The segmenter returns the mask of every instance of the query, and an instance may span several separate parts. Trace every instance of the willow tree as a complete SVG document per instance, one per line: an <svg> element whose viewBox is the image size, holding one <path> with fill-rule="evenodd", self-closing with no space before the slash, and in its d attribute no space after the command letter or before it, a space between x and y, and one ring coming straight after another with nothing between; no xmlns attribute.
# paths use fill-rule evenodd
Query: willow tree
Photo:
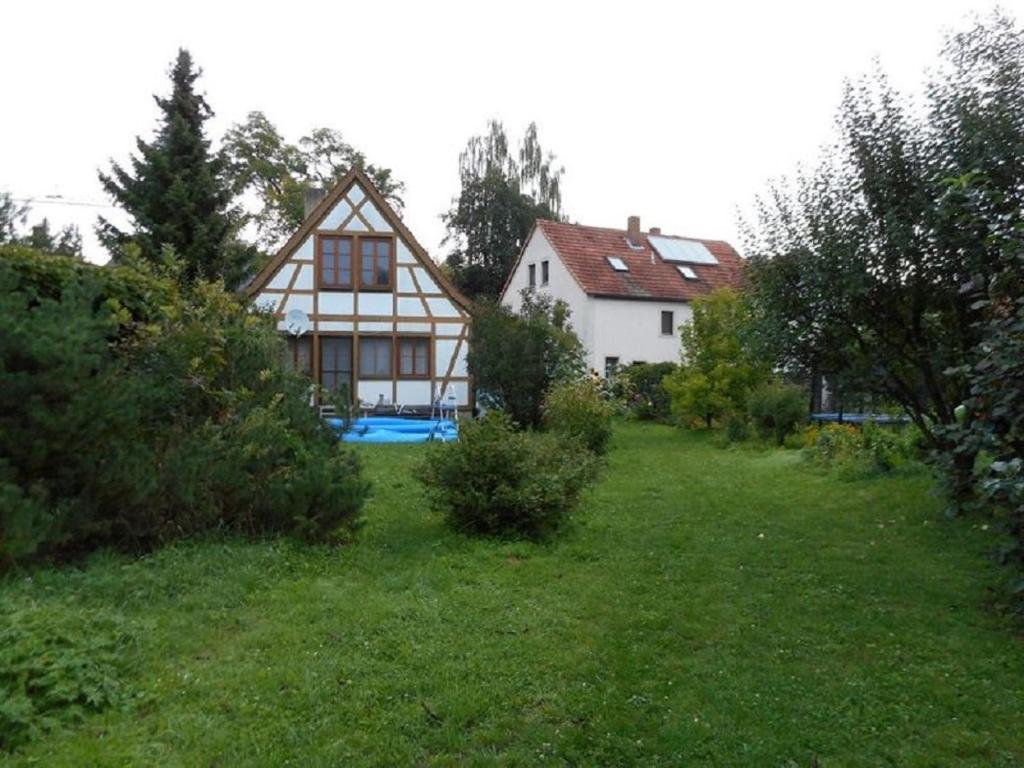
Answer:
<svg viewBox="0 0 1024 768"><path fill-rule="evenodd" d="M536 125L531 123L516 150L511 147L503 125L492 119L486 133L471 138L459 158L461 192L443 218L447 228L444 244L452 247L445 261L457 286L469 297L497 298L536 219L561 219L561 180L564 169L555 166L555 155L543 150L538 138Z"/></svg>

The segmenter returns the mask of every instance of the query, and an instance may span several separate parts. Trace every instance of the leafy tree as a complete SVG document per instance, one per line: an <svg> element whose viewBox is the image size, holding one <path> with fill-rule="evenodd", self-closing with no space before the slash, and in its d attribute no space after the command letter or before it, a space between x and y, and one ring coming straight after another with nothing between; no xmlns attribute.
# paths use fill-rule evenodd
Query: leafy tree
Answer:
<svg viewBox="0 0 1024 768"><path fill-rule="evenodd" d="M80 259L83 258L81 235L75 225L67 225L59 230L55 236L51 233L48 220L44 218L39 224L33 226L29 235L21 239L23 244L31 248L47 253Z"/></svg>
<svg viewBox="0 0 1024 768"><path fill-rule="evenodd" d="M27 204L18 204L9 193L0 193L0 245L8 243L19 243L49 253L77 258L82 258L82 242L80 234L76 226L68 225L59 230L56 237L51 233L48 220L44 218L40 223L31 227L28 235L19 235L19 226L26 222L30 208Z"/></svg>
<svg viewBox="0 0 1024 768"><path fill-rule="evenodd" d="M570 326L568 306L563 302L524 291L522 305L518 314L506 307L493 302L481 302L474 313L470 331L469 368L477 386L480 400L487 407L503 409L521 426L538 426L541 422L544 396L553 384L578 378L585 370L582 345Z"/></svg>
<svg viewBox="0 0 1024 768"><path fill-rule="evenodd" d="M304 218L304 192L311 187L330 188L353 168L359 168L367 174L381 193L399 211L403 206L404 183L394 179L391 170L368 163L364 155L345 141L339 131L320 127L300 139L297 145L286 142L277 129L261 111L250 112L245 121L231 127L225 137L225 151L230 163L229 169L235 191L240 194L252 193L259 199L259 208L250 218L257 228L258 246L266 250L276 247L300 226Z"/></svg>
<svg viewBox="0 0 1024 768"><path fill-rule="evenodd" d="M951 448L941 426L952 424L955 409L969 394L962 367L984 336L968 286L982 286L1020 272L1006 269L1007 252L999 221L1015 216L1024 204L1024 48L1019 31L1007 17L999 14L947 38L942 65L928 84L926 109L917 109L879 73L847 85L838 121L839 137L814 171L799 174L794 186L775 185L759 203L757 222L748 243L756 324L779 367L804 373L820 370L840 371L861 391L887 398L903 406L934 450ZM954 495L959 499L970 494L973 453L958 455Z"/></svg>
<svg viewBox="0 0 1024 768"><path fill-rule="evenodd" d="M180 49L170 74L173 86L170 98L154 97L162 114L155 140L149 143L137 138L138 156L132 156L130 170L113 163L110 173L99 176L103 188L131 217L134 227L129 231L122 230L101 216L97 230L99 237L115 259L120 258L127 243L136 243L143 259L159 264L164 246L172 247L184 264L183 279L224 279L228 286L236 285L246 273L253 254L235 239L241 222L239 212L232 205L234 195L226 176L226 163L220 155L213 153L203 125L214 115L203 96L195 91L195 83L201 74L188 51Z"/></svg>
<svg viewBox="0 0 1024 768"><path fill-rule="evenodd" d="M17 239L17 230L19 225L25 223L28 208L25 204L19 205L8 192L0 192L0 244L8 243Z"/></svg>
<svg viewBox="0 0 1024 768"><path fill-rule="evenodd" d="M702 419L709 428L715 420L744 410L750 390L767 378L768 369L757 357L750 342L750 308L746 300L730 289L723 288L696 299L692 302L693 314L691 321L681 326L682 366L664 379L663 385L671 398L673 412L688 419Z"/></svg>
<svg viewBox="0 0 1024 768"><path fill-rule="evenodd" d="M461 191L452 208L442 217L448 230L444 242L454 247L445 261L457 286L469 297L497 298L536 219L559 219L561 215L561 180L563 169L554 167L555 155L543 151L538 139L536 125L531 122L516 152L511 152L503 124L492 120L485 135L472 137L461 154L459 163Z"/></svg>
<svg viewBox="0 0 1024 768"><path fill-rule="evenodd" d="M774 439L778 446L783 445L786 437L794 432L800 423L807 419L807 405L804 389L798 386L777 381L770 381L761 384L750 393L748 400L748 412L759 435L765 439Z"/></svg>

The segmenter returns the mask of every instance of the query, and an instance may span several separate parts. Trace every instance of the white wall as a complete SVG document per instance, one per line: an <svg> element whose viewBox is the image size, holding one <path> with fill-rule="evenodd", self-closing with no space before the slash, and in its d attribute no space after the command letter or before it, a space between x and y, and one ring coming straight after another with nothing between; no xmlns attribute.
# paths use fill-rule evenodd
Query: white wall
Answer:
<svg viewBox="0 0 1024 768"><path fill-rule="evenodd" d="M692 308L684 302L668 302L597 298L590 298L591 312L594 318L593 343L587 345L589 367L604 373L604 362L606 357L618 357L621 366L632 362L678 362L680 358L679 326L692 318ZM661 311L673 311L673 331L671 335L661 335Z"/></svg>
<svg viewBox="0 0 1024 768"><path fill-rule="evenodd" d="M567 302L571 311L571 324L587 350L587 366L603 374L605 357L618 357L621 365L636 361L653 362L678 362L681 357L678 326L692 318L692 309L684 302L662 302L588 297L562 262L540 229L536 229L527 246L503 296L503 303L517 311L520 306L520 291L528 286L528 265L536 264L537 292L550 294ZM661 335L661 314L662 310L673 311L673 334ZM542 260L549 260L550 278L548 286L540 286Z"/></svg>
<svg viewBox="0 0 1024 768"><path fill-rule="evenodd" d="M502 302L515 311L519 310L521 303L521 291L529 286L528 265L533 264L536 269L536 291L542 294L546 293L566 302L571 312L570 321L573 329L588 350L593 340L591 308L592 303L558 256L541 230L537 227L525 248L523 254L502 298ZM541 262L549 261L549 285L541 286L542 273Z"/></svg>

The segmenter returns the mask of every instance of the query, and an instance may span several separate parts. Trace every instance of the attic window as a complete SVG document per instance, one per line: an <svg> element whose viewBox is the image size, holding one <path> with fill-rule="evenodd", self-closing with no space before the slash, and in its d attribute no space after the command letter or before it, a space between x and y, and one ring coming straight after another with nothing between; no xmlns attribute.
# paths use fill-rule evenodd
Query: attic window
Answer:
<svg viewBox="0 0 1024 768"><path fill-rule="evenodd" d="M629 268L621 258L617 257L607 257L607 261L614 270L618 272L628 272Z"/></svg>
<svg viewBox="0 0 1024 768"><path fill-rule="evenodd" d="M698 276L693 269L687 266L678 266L677 268L679 272L685 279L690 280L699 280Z"/></svg>

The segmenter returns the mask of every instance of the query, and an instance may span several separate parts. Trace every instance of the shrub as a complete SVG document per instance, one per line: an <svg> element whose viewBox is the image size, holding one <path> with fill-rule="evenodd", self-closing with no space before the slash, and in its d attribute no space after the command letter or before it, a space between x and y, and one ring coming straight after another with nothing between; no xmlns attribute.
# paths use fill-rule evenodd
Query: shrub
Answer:
<svg viewBox="0 0 1024 768"><path fill-rule="evenodd" d="M726 439L728 443L732 443L741 442L749 439L750 435L749 421L744 414L735 413L730 415L726 422Z"/></svg>
<svg viewBox="0 0 1024 768"><path fill-rule="evenodd" d="M757 387L751 394L748 401L748 412L759 435L765 439L772 439L780 446L784 444L786 436L796 431L797 426L807 417L807 401L804 391L799 387L778 382L771 382Z"/></svg>
<svg viewBox="0 0 1024 768"><path fill-rule="evenodd" d="M64 605L58 610L0 605L5 620L0 629L0 750L9 751L38 738L53 728L78 722L85 714L121 704L128 696L128 691L121 680L126 649L134 640L120 617L98 617Z"/></svg>
<svg viewBox="0 0 1024 768"><path fill-rule="evenodd" d="M860 427L849 424L832 423L822 426L810 426L802 433L805 455L820 466L839 468L845 475L852 476L888 472L907 465L918 458L921 452L920 433L915 427L884 427L869 421Z"/></svg>
<svg viewBox="0 0 1024 768"><path fill-rule="evenodd" d="M515 313L505 306L481 301L476 308L470 330L470 344L467 362L478 391L478 400L487 407L506 411L521 426L540 426L544 395L554 383L579 378L585 371L583 347L569 324L569 311L566 303L523 291L521 311Z"/></svg>
<svg viewBox="0 0 1024 768"><path fill-rule="evenodd" d="M671 399L663 384L663 379L678 370L679 365L669 362L660 363L634 363L616 370L613 381L613 389L615 396L622 400L630 415L643 420L667 421L671 414Z"/></svg>
<svg viewBox="0 0 1024 768"><path fill-rule="evenodd" d="M549 390L544 402L543 415L544 426L550 431L578 442L596 455L602 455L606 452L612 433L613 408L604 397L597 382L591 378L557 384Z"/></svg>
<svg viewBox="0 0 1024 768"><path fill-rule="evenodd" d="M700 419L708 429L713 423L743 409L751 389L767 378L767 366L757 355L751 341L752 332L749 306L744 298L730 289L719 289L692 301L693 319L680 327L683 365L663 379L663 386L671 399L671 411L687 423Z"/></svg>
<svg viewBox="0 0 1024 768"><path fill-rule="evenodd" d="M517 431L511 417L494 410L481 419L463 424L458 442L430 446L427 456L416 473L426 487L433 506L445 514L450 525L457 531L494 536L542 537L558 529L575 507L583 490L594 479L596 459L581 445L556 434Z"/></svg>
<svg viewBox="0 0 1024 768"><path fill-rule="evenodd" d="M31 557L75 554L105 545L137 549L218 527L250 534L293 533L304 538L331 538L354 525L367 490L356 461L307 405L308 383L279 366L283 343L270 318L251 313L241 301L217 284L178 285L172 271L159 272L132 264L105 269L19 250L0 249L0 457L0 566Z"/></svg>

